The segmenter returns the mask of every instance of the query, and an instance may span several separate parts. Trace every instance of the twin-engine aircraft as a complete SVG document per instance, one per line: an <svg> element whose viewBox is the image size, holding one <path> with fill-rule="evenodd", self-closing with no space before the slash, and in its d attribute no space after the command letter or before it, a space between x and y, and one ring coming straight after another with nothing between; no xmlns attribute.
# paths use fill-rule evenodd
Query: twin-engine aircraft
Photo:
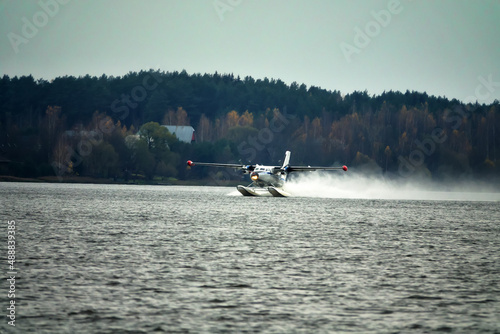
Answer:
<svg viewBox="0 0 500 334"><path fill-rule="evenodd" d="M219 167L239 169L241 171L245 174L249 174L252 181L250 185L246 186L238 185L237 190L244 196L262 196L287 197L291 195L282 189L287 179L288 174L294 172L300 172L320 170L342 170L347 171L347 166L337 167L322 167L300 166L289 166L291 152L286 150L284 162L282 166L266 166L257 164L251 165L212 163L194 162L190 160L187 161L187 165L191 167L196 166L202 166Z"/></svg>

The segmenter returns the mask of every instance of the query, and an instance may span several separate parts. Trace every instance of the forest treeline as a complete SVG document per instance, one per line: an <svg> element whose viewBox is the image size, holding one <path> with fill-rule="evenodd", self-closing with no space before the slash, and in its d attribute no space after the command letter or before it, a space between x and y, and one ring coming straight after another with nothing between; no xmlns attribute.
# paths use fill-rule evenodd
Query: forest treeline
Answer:
<svg viewBox="0 0 500 334"><path fill-rule="evenodd" d="M276 164L282 159L286 150L291 150L293 164L362 166L366 170L376 170L401 177L424 175L437 179L466 176L483 177L498 176L500 172L500 110L498 100L491 104L465 104L455 99L431 96L425 93L389 91L373 97L365 91L348 94L295 83L288 85L280 80L235 77L231 74L192 74L149 70L130 73L121 77L106 76L60 77L50 81L36 80L31 76L15 77L3 76L0 81L0 174L24 177L57 176L61 179L66 176L75 175L121 179L168 177L183 179L189 178L228 177L203 169L187 170L185 160ZM192 143L179 142L162 124L194 126L196 141Z"/></svg>

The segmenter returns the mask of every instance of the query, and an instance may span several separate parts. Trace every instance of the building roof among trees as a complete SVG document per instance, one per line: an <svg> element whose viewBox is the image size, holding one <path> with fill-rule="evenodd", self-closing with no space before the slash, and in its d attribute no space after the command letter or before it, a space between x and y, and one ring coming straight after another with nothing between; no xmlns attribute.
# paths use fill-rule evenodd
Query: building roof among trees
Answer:
<svg viewBox="0 0 500 334"><path fill-rule="evenodd" d="M193 127L191 126L166 125L162 125L167 128L169 132L175 135L179 140L183 142L190 143L195 140L194 131L195 131Z"/></svg>

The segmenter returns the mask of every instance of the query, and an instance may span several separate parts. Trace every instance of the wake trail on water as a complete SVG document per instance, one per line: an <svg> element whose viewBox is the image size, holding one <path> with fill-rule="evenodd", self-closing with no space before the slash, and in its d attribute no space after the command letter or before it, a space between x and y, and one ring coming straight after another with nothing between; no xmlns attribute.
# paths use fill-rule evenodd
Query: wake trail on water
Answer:
<svg viewBox="0 0 500 334"><path fill-rule="evenodd" d="M475 201L500 201L500 187L488 183L475 181L463 181L435 182L428 180L391 179L380 175L369 175L352 173L348 174L318 173L296 174L285 184L284 190L297 197L342 198L369 199L422 200L452 200Z"/></svg>

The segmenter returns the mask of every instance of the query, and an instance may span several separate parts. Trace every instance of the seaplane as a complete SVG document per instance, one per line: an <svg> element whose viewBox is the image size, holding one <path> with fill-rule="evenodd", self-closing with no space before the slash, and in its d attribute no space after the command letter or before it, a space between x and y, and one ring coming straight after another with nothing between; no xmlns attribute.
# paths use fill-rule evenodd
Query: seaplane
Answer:
<svg viewBox="0 0 500 334"><path fill-rule="evenodd" d="M290 166L290 161L291 151L286 151L284 160L282 166L268 166L256 164L247 165L237 164L217 163L195 162L188 160L187 163L188 167L201 166L231 168L239 170L245 174L249 174L252 181L248 186L238 185L237 190L244 196L262 196L289 197L291 194L285 191L283 188L289 174L295 172L309 172L319 170L339 170L348 171L347 166L337 167L322 167L300 166Z"/></svg>

